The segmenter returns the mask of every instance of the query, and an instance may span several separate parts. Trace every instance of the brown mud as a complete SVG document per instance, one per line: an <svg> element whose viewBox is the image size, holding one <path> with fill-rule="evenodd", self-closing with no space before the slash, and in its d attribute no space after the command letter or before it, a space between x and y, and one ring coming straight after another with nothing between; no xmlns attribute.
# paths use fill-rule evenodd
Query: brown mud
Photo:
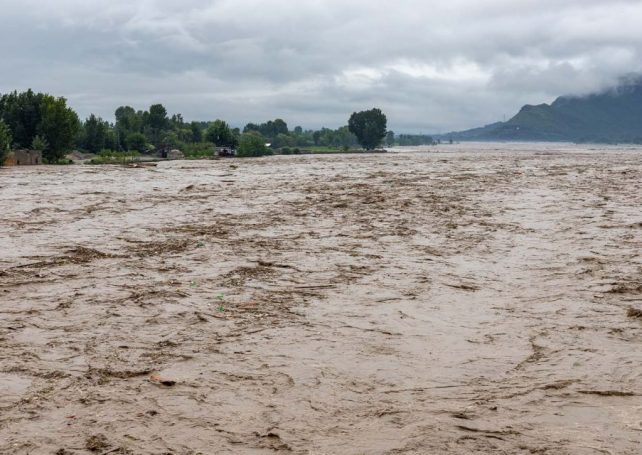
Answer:
<svg viewBox="0 0 642 455"><path fill-rule="evenodd" d="M642 149L542 145L489 145L454 146L425 153L276 157L252 160L160 163L157 168L92 167L27 167L0 170L0 453L5 454L374 454L500 453L511 454L638 454L642 445Z"/></svg>

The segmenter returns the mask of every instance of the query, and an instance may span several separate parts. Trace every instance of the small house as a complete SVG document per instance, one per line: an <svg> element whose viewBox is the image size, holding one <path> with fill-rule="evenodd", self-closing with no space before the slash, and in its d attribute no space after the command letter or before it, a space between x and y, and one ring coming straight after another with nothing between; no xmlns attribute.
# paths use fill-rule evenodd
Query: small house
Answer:
<svg viewBox="0 0 642 455"><path fill-rule="evenodd" d="M167 146L161 146L157 151L157 157L170 160L181 160L185 158L184 153L177 149L172 149Z"/></svg>
<svg viewBox="0 0 642 455"><path fill-rule="evenodd" d="M42 152L35 150L19 149L21 150L14 150L10 152L5 160L4 165L7 166L36 165L42 164Z"/></svg>
<svg viewBox="0 0 642 455"><path fill-rule="evenodd" d="M224 157L232 157L236 156L236 151L234 148L230 147L216 147L215 150L215 156Z"/></svg>

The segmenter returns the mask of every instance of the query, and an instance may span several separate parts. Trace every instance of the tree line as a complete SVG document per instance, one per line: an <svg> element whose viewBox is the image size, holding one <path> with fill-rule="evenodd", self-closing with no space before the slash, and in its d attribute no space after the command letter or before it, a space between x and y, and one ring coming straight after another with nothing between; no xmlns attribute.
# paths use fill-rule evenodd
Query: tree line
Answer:
<svg viewBox="0 0 642 455"><path fill-rule="evenodd" d="M8 148L31 148L43 151L43 157L50 161L56 161L64 156L66 152L74 146L80 126L80 122L76 113L66 105L66 99L28 90L22 93L13 92L0 97L0 147L2 155L6 155Z"/></svg>
<svg viewBox="0 0 642 455"><path fill-rule="evenodd" d="M270 154L276 149L284 150L311 147L332 147L348 149L360 145L367 149L373 149L383 143L390 145L395 144L395 134L387 129L387 117L378 109L353 113L346 126L335 129L305 130L300 126L290 129L285 121L279 118L262 123L248 123L243 129L233 128L223 120L186 122L180 114L170 115L162 104L153 104L146 110L137 110L130 106L120 106L115 111L113 123L92 114L83 122L68 105L65 98L29 91L19 93L15 91L0 96L0 158L11 148L40 149L46 162L54 163L64 158L65 154L74 149L92 153L99 153L107 151L124 152L153 153L161 148L179 149L189 156L211 154L212 146L237 148L239 156L253 156Z"/></svg>

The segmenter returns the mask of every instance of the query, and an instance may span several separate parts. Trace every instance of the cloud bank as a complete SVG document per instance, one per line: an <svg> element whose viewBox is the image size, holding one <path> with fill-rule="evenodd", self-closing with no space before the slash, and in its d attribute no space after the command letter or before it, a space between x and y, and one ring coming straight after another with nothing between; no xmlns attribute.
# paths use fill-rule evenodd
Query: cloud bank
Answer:
<svg viewBox="0 0 642 455"><path fill-rule="evenodd" d="M583 94L615 84L621 76L642 71L642 1L593 0L450 0L446 1L402 0L377 2L361 0L216 0L210 1L124 0L0 0L0 54L4 67L0 81L0 92L30 88L67 97L71 105L84 117L92 112L112 121L114 108L125 103L141 109L160 101L172 112L180 112L189 120L223 118L238 126L281 116L290 124L313 128L344 125L351 111L378 106L388 114L390 127L399 132L440 132L483 125L513 114L525 103L550 102L560 94Z"/></svg>

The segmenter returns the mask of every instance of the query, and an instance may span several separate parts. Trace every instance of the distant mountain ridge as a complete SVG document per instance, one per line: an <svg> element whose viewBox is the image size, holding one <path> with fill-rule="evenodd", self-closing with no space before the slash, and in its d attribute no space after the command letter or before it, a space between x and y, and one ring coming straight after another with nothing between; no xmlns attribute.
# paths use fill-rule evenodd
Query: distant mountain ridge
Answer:
<svg viewBox="0 0 642 455"><path fill-rule="evenodd" d="M480 128L440 135L440 139L472 140L555 141L588 142L599 142L606 143L621 142L642 143L642 78L638 77L623 83L616 88L585 96L563 96L556 99L552 104L524 105L516 116L505 122L499 122Z"/></svg>

